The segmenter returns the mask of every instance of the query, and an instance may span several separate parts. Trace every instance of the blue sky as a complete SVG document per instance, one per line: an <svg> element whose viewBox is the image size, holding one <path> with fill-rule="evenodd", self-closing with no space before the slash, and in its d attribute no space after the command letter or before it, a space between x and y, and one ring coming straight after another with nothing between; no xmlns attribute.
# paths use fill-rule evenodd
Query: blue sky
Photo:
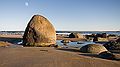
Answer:
<svg viewBox="0 0 120 67"><path fill-rule="evenodd" d="M17 30L17 31L21 30L25 30L26 27L29 21L34 14L37 14L45 16L54 26L56 29L57 30L61 30L67 31L65 30L72 31L98 31L115 30L120 30L120 0L0 0L0 31L9 30Z"/></svg>

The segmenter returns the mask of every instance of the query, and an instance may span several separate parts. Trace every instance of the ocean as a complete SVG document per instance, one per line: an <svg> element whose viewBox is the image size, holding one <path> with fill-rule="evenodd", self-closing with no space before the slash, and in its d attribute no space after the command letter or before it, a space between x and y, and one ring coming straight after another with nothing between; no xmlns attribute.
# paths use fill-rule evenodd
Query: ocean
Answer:
<svg viewBox="0 0 120 67"><path fill-rule="evenodd" d="M58 45L64 47L68 47L79 48L88 44L96 44L94 42L90 41L84 41L72 42L66 44L68 45L64 45L64 44L60 42L63 40L58 40L56 41L56 45Z"/></svg>

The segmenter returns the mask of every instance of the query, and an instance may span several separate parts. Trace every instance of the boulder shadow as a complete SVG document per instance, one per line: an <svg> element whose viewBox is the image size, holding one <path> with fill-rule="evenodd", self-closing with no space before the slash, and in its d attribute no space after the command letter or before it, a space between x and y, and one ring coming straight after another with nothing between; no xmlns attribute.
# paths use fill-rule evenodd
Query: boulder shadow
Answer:
<svg viewBox="0 0 120 67"><path fill-rule="evenodd" d="M67 48L57 48L57 50L67 51L72 52L79 52L81 51L77 49Z"/></svg>
<svg viewBox="0 0 120 67"><path fill-rule="evenodd" d="M83 53L78 55L81 55L93 58L98 58L107 60L120 61L120 59L115 59L117 58L112 59L102 58L98 56L100 55L96 54L86 53Z"/></svg>
<svg viewBox="0 0 120 67"><path fill-rule="evenodd" d="M99 58L97 54L85 53L83 53L78 55L81 55L90 57L94 57Z"/></svg>

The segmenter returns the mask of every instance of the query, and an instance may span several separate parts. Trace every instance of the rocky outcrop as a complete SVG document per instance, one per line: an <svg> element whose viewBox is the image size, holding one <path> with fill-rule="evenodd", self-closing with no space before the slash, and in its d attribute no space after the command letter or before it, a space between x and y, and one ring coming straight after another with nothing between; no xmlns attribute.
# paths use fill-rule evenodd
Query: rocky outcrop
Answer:
<svg viewBox="0 0 120 67"><path fill-rule="evenodd" d="M24 46L50 46L55 44L56 42L56 33L55 29L51 23L44 17L40 15L34 15L28 24L25 31L23 38L23 42Z"/></svg>
<svg viewBox="0 0 120 67"><path fill-rule="evenodd" d="M98 54L105 51L108 51L105 47L100 44L90 44L86 45L80 48L81 53L82 52L89 53L94 53Z"/></svg>

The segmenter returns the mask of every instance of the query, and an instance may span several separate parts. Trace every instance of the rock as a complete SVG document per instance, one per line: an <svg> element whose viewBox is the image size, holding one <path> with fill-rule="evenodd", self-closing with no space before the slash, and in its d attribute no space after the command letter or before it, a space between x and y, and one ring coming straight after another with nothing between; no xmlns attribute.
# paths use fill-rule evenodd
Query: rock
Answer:
<svg viewBox="0 0 120 67"><path fill-rule="evenodd" d="M0 47L9 47L7 46L13 45L13 44L6 42L0 41Z"/></svg>
<svg viewBox="0 0 120 67"><path fill-rule="evenodd" d="M98 41L98 37L96 35L93 39L93 43L94 42Z"/></svg>
<svg viewBox="0 0 120 67"><path fill-rule="evenodd" d="M98 55L100 58L113 60L114 58L115 60L115 55L112 53L108 51L103 51L105 52L102 52Z"/></svg>
<svg viewBox="0 0 120 67"><path fill-rule="evenodd" d="M116 42L120 43L120 39L119 37L116 41Z"/></svg>
<svg viewBox="0 0 120 67"><path fill-rule="evenodd" d="M44 17L40 15L34 15L28 24L26 28L25 32L23 36L23 42L24 46L50 46L55 44L56 42L56 33L55 29L51 23Z"/></svg>
<svg viewBox="0 0 120 67"><path fill-rule="evenodd" d="M68 43L72 41L69 40L62 40L61 43Z"/></svg>
<svg viewBox="0 0 120 67"><path fill-rule="evenodd" d="M110 41L108 42L103 45L103 46L109 50L120 50L120 43L115 41Z"/></svg>
<svg viewBox="0 0 120 67"><path fill-rule="evenodd" d="M69 40L63 40L60 42L64 44L63 45L67 46L69 42L72 42Z"/></svg>
<svg viewBox="0 0 120 67"><path fill-rule="evenodd" d="M96 37L106 38L107 36L107 34L105 33L100 33L102 34L98 33L97 32Z"/></svg>
<svg viewBox="0 0 120 67"><path fill-rule="evenodd" d="M82 52L89 53L97 53L98 54L105 51L109 51L102 45L100 44L90 44L86 45L80 48L81 53Z"/></svg>
<svg viewBox="0 0 120 67"><path fill-rule="evenodd" d="M113 58L116 60L120 60L120 54L114 54L115 57Z"/></svg>
<svg viewBox="0 0 120 67"><path fill-rule="evenodd" d="M69 38L84 38L84 36L79 33L71 33L69 36Z"/></svg>

